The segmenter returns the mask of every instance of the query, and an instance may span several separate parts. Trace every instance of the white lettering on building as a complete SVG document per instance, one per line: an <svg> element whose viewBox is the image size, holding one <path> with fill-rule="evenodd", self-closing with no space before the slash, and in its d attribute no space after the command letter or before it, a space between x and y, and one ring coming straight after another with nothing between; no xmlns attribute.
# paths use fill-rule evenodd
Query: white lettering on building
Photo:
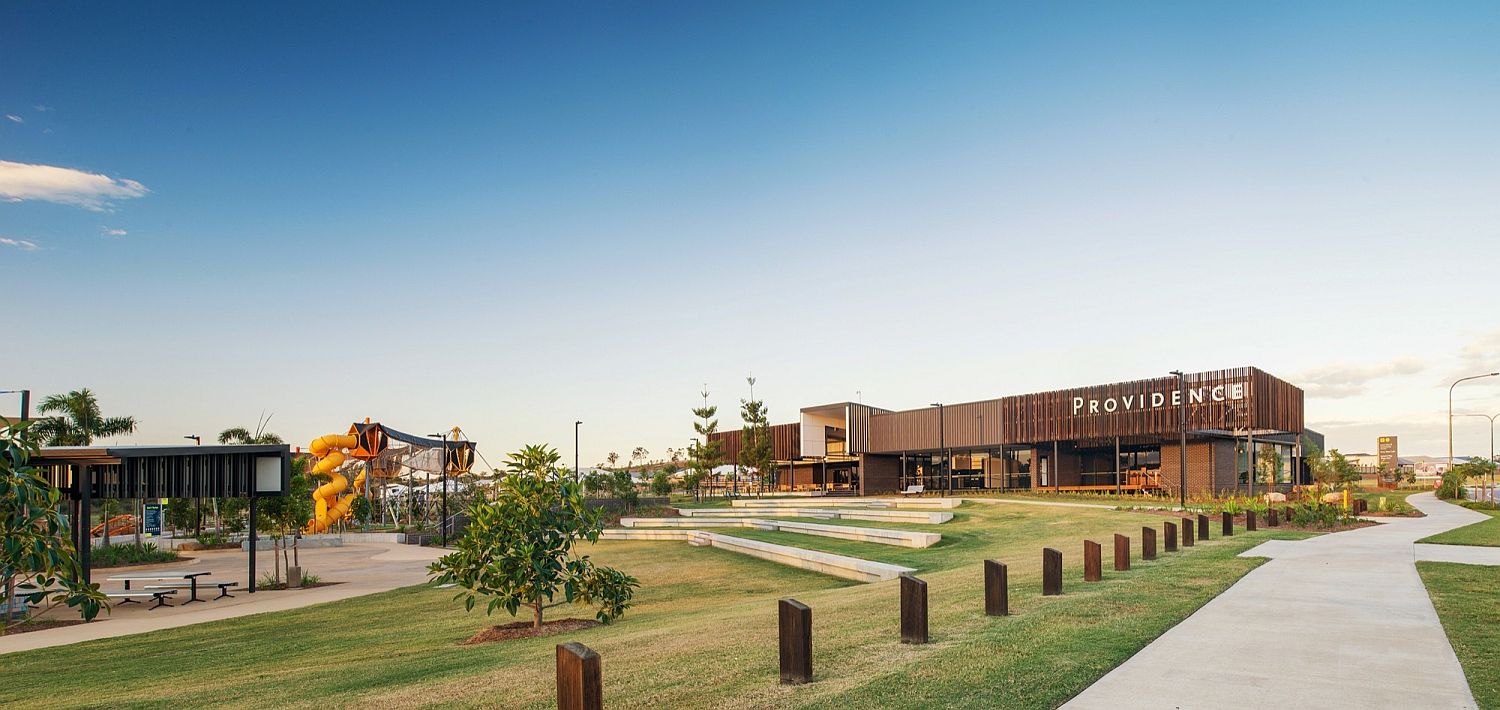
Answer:
<svg viewBox="0 0 1500 710"><path fill-rule="evenodd" d="M1126 411L1162 408L1170 401L1172 407L1176 407L1182 405L1182 390L1174 390L1169 393L1160 392L1142 393L1097 399L1078 396L1072 397L1072 415L1078 415L1086 410L1088 414L1115 413L1122 408ZM1244 400L1248 392L1244 382L1236 382L1226 385L1222 384L1211 386L1187 389L1188 404L1199 404L1209 401L1218 402Z"/></svg>

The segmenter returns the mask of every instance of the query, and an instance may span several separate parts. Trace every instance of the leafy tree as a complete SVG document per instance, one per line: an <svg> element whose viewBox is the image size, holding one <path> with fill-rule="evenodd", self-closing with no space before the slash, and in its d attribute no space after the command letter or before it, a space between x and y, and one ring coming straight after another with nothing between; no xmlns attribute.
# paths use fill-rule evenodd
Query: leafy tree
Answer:
<svg viewBox="0 0 1500 710"><path fill-rule="evenodd" d="M1304 439L1304 453L1309 471L1320 493L1324 487L1332 489L1346 486L1359 480L1358 468L1335 448L1326 454L1310 439Z"/></svg>
<svg viewBox="0 0 1500 710"><path fill-rule="evenodd" d="M257 507L257 526L269 532L273 540L273 570L276 583L281 583L281 567L286 564L288 549L286 538L293 535L307 523L314 513L314 507L311 497L313 483L308 474L309 457L297 456L292 458L290 484L285 495L261 499Z"/></svg>
<svg viewBox="0 0 1500 710"><path fill-rule="evenodd" d="M610 492L611 496L622 501L625 505L627 510L633 509L639 503L639 496L634 484L632 474L628 470L614 472L611 479Z"/></svg>
<svg viewBox="0 0 1500 710"><path fill-rule="evenodd" d="M1269 444L1262 444L1256 460L1257 476L1261 483L1269 489L1278 482L1277 478L1284 464L1284 458L1281 453L1279 447Z"/></svg>
<svg viewBox="0 0 1500 710"><path fill-rule="evenodd" d="M740 464L755 470L764 487L768 478L774 483L774 452L770 429L768 410L762 401L754 399L753 388L756 380L753 376L746 379L751 386L751 399L741 401L741 417L744 423L742 431L742 444L739 457Z"/></svg>
<svg viewBox="0 0 1500 710"><path fill-rule="evenodd" d="M462 598L470 611L481 598L488 598L486 614L502 607L513 616L524 606L532 610L533 628L541 629L545 609L567 603L599 606L596 617L605 624L624 614L639 583L635 578L614 569L595 565L587 555L575 555L573 549L580 541L596 542L603 526L598 511L586 505L579 484L556 474L557 451L544 446L529 446L509 456L506 473L492 502L476 501L469 509L470 520L465 536L459 540L457 549L430 565L429 573L438 584L454 583L465 589L453 598Z"/></svg>
<svg viewBox="0 0 1500 710"><path fill-rule="evenodd" d="M715 467L719 465L722 455L720 442L710 439L711 434L717 433L718 424L716 419L717 407L708 404L709 392L706 386L701 393L704 400L704 406L692 409L692 414L700 420L694 423L694 430L701 438L695 439L689 450L692 472L684 478L684 483L694 492L695 498L699 496L699 488L703 480L710 475Z"/></svg>
<svg viewBox="0 0 1500 710"><path fill-rule="evenodd" d="M231 427L220 432L217 439L220 444L239 444L244 445L267 444L282 444L286 442L278 435L264 430L269 421L269 416L259 421L256 429L253 433L244 427Z"/></svg>
<svg viewBox="0 0 1500 710"><path fill-rule="evenodd" d="M654 495L664 497L670 495L672 488L668 467L675 469L675 466L669 463L654 475L651 482L651 490Z"/></svg>
<svg viewBox="0 0 1500 710"><path fill-rule="evenodd" d="M127 416L107 417L103 416L97 400L91 390L85 388L62 394L51 395L40 401L38 413L57 415L40 419L36 425L36 432L48 446L90 446L95 438L119 436L135 432L137 424L135 418Z"/></svg>
<svg viewBox="0 0 1500 710"><path fill-rule="evenodd" d="M611 451L606 458L608 463L608 467L611 469L615 468L618 461L620 457L618 453Z"/></svg>
<svg viewBox="0 0 1500 710"><path fill-rule="evenodd" d="M37 453L39 433L32 431L33 423L0 426L0 589L7 605L18 591L32 604L51 601L49 608L59 603L78 609L83 619L92 620L108 603L97 584L84 584L81 567L76 559L60 491L51 486L36 467L28 465L29 458ZM0 619L0 635L12 624L8 615Z"/></svg>
<svg viewBox="0 0 1500 710"><path fill-rule="evenodd" d="M637 461L646 459L649 454L648 449L637 445L632 451L630 461L630 466L634 466Z"/></svg>

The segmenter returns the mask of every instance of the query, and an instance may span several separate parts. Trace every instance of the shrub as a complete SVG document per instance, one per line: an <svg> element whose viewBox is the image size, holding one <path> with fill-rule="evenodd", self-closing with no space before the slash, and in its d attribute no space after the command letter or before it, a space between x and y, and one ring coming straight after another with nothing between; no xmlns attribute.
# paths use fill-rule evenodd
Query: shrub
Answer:
<svg viewBox="0 0 1500 710"><path fill-rule="evenodd" d="M107 567L128 564L140 564L176 561L180 555L174 550L162 550L152 543L146 543L138 548L133 543L116 543L95 548L91 554L92 564L97 567Z"/></svg>
<svg viewBox="0 0 1500 710"><path fill-rule="evenodd" d="M652 477L651 488L652 492L657 496L664 497L669 496L672 490L672 485L668 473L664 471L659 471Z"/></svg>
<svg viewBox="0 0 1500 710"><path fill-rule="evenodd" d="M1436 491L1436 496L1441 499L1460 499L1464 497L1463 493L1464 473L1456 468L1445 471L1442 477L1441 484Z"/></svg>

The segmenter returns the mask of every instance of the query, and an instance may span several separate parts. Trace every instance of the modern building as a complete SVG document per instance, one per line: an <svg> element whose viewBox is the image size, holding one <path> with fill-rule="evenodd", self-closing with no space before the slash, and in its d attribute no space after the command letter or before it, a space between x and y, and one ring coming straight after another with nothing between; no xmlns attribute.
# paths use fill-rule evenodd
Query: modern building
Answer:
<svg viewBox="0 0 1500 710"><path fill-rule="evenodd" d="M1309 439L1322 447L1322 436L1304 428L1302 390L1259 369L1247 367L1067 389L897 411L847 401L803 408L798 421L771 427L778 490L873 494L898 492L920 484L925 490L1036 489L1087 491L1150 491L1174 493L1179 489L1180 438L1186 429L1188 493L1248 489L1256 462L1271 470L1278 486L1304 482L1305 470L1300 461L1302 442ZM714 434L728 462L736 464L743 432L731 431ZM1265 477L1254 476L1255 488L1261 489Z"/></svg>

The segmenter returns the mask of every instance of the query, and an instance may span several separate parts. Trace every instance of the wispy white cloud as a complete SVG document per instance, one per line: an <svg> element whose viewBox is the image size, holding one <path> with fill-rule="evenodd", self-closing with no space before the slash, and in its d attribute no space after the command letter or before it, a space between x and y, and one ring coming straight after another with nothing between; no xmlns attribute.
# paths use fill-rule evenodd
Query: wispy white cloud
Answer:
<svg viewBox="0 0 1500 710"><path fill-rule="evenodd" d="M1316 397L1333 399L1351 397L1363 394L1367 385L1372 381L1384 378L1416 374L1428 368L1425 362L1415 358L1398 358L1387 362L1370 365L1362 365L1347 363L1336 363L1302 372L1291 380L1303 385L1308 394Z"/></svg>
<svg viewBox="0 0 1500 710"><path fill-rule="evenodd" d="M148 194L149 190L138 181L120 178L63 167L0 161L0 201L18 202L28 200L39 200L82 207L94 211L108 211L116 200L137 198Z"/></svg>
<svg viewBox="0 0 1500 710"><path fill-rule="evenodd" d="M39 104L33 106L33 109L38 112L48 112L54 109L50 106Z"/></svg>
<svg viewBox="0 0 1500 710"><path fill-rule="evenodd" d="M26 121L23 118L14 114L5 114L5 118L15 123L22 124Z"/></svg>
<svg viewBox="0 0 1500 710"><path fill-rule="evenodd" d="M39 245L31 241L0 237L0 245L18 249L22 251L35 251L39 249Z"/></svg>
<svg viewBox="0 0 1500 710"><path fill-rule="evenodd" d="M101 231L104 236L111 237L122 237L127 235L128 231L124 229L111 228L107 227L101 227Z"/></svg>

